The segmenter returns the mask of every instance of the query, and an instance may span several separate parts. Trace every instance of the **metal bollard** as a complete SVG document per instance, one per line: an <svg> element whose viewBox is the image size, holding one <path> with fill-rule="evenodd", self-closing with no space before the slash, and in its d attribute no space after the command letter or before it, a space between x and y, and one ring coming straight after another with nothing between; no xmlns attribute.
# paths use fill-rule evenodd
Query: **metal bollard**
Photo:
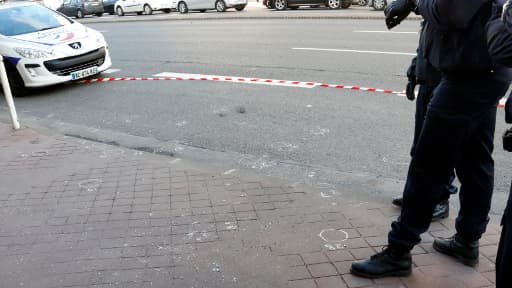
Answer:
<svg viewBox="0 0 512 288"><path fill-rule="evenodd" d="M14 104L13 98L10 87L7 75L6 69L4 64L2 55L0 55L0 82L2 83L3 91L8 107L13 127L16 130L20 128L20 126Z"/></svg>

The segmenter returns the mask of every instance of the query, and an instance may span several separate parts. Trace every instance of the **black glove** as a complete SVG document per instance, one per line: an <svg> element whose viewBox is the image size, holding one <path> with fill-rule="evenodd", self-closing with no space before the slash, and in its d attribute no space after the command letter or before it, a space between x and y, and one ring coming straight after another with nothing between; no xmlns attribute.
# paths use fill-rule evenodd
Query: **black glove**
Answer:
<svg viewBox="0 0 512 288"><path fill-rule="evenodd" d="M406 86L406 95L407 99L412 101L415 100L415 86L418 84L414 81L409 81Z"/></svg>
<svg viewBox="0 0 512 288"><path fill-rule="evenodd" d="M416 5L410 0L397 0L386 6L385 11L384 9L385 19L386 25L389 30L401 23L401 21L405 19L412 11L416 9Z"/></svg>

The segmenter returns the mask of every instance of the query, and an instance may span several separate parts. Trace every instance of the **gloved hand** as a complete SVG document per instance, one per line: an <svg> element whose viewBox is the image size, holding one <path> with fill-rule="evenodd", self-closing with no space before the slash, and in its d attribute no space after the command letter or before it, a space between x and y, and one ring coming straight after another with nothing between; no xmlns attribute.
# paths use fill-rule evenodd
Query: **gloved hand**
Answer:
<svg viewBox="0 0 512 288"><path fill-rule="evenodd" d="M406 95L407 99L411 101L415 100L415 86L418 84L414 81L409 81L406 86Z"/></svg>
<svg viewBox="0 0 512 288"><path fill-rule="evenodd" d="M386 25L389 30L401 23L401 21L405 19L412 11L416 9L416 5L410 0L397 0L386 6L385 11L384 9L385 19Z"/></svg>

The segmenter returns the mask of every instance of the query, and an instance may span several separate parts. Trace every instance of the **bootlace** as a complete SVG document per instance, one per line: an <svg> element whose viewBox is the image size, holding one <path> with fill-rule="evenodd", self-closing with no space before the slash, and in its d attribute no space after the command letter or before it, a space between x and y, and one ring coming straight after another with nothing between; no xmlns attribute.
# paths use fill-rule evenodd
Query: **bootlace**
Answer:
<svg viewBox="0 0 512 288"><path fill-rule="evenodd" d="M382 247L380 252L377 253L372 256L371 257L372 260L375 260L383 257L389 254L389 247L387 246L383 246L385 247Z"/></svg>

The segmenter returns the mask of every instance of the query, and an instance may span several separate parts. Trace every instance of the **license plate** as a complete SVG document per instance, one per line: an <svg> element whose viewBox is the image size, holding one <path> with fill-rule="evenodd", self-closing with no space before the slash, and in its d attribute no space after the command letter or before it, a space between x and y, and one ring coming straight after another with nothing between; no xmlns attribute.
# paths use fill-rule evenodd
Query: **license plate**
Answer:
<svg viewBox="0 0 512 288"><path fill-rule="evenodd" d="M98 67L94 66L94 67L89 68L74 72L71 73L71 79L74 80L84 78L98 74Z"/></svg>

